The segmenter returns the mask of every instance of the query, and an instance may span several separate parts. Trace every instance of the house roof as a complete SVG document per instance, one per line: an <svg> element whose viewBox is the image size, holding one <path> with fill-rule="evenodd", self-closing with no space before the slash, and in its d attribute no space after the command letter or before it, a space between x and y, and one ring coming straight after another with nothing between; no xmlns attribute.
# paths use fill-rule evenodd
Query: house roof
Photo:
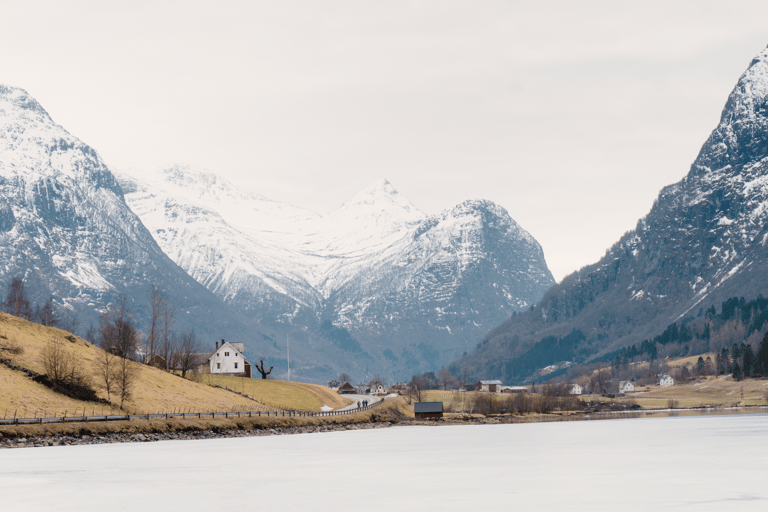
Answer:
<svg viewBox="0 0 768 512"><path fill-rule="evenodd" d="M207 358L209 360L211 359L224 348L227 347L234 351L238 354L243 357L244 360L247 364L247 361L243 353L243 349L238 347L243 347L243 343L236 343L224 342L218 349L211 353Z"/></svg>
<svg viewBox="0 0 768 512"><path fill-rule="evenodd" d="M339 389L357 389L348 382L345 382L343 385L339 386Z"/></svg>
<svg viewBox="0 0 768 512"><path fill-rule="evenodd" d="M416 402L414 405L414 413L443 413L443 402Z"/></svg>
<svg viewBox="0 0 768 512"><path fill-rule="evenodd" d="M481 385L502 385L502 382L499 380L482 380L480 381Z"/></svg>

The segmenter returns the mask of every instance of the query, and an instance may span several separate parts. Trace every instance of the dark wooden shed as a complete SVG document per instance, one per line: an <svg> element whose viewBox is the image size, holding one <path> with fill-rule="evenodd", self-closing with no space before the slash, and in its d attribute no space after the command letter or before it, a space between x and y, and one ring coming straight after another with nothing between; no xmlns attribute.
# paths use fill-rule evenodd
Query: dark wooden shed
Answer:
<svg viewBox="0 0 768 512"><path fill-rule="evenodd" d="M416 402L414 405L414 412L416 419L439 419L443 417L443 402Z"/></svg>

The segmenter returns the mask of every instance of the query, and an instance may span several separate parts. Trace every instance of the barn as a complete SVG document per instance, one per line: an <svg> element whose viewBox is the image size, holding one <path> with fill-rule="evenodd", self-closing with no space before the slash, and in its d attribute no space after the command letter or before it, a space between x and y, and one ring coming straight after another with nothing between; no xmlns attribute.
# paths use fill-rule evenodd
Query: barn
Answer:
<svg viewBox="0 0 768 512"><path fill-rule="evenodd" d="M443 417L443 402L416 402L414 405L414 414L417 419L439 419Z"/></svg>

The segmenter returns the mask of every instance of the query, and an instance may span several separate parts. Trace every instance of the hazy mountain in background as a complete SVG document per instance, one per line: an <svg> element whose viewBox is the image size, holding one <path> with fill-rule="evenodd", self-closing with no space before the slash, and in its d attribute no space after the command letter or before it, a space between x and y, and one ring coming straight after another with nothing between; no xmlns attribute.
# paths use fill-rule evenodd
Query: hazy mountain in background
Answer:
<svg viewBox="0 0 768 512"><path fill-rule="evenodd" d="M242 189L208 171L179 165L164 169L118 173L129 204L168 255L185 270L228 304L284 336L286 345L290 339L292 353L310 348L333 356L337 368L359 378L379 373L397 378L410 377L415 371L436 370L471 348L490 327L539 300L554 282L539 244L502 209L489 201L468 201L438 215L425 215L384 180L374 183L325 216L271 200ZM307 370L296 367L298 375Z"/></svg>
<svg viewBox="0 0 768 512"><path fill-rule="evenodd" d="M478 377L500 377L509 382L522 381L537 368L564 360L582 361L655 336L673 321L701 314L702 310L734 296L755 297L768 289L768 110L768 49L754 59L728 98L719 124L705 143L686 177L680 182L663 189L649 214L610 248L600 261L572 274L550 290L535 308L508 320L490 332L471 354L457 361L452 367L456 371L465 368Z"/></svg>
<svg viewBox="0 0 768 512"><path fill-rule="evenodd" d="M200 339L208 345L221 338L248 339L253 346L269 351L269 331L231 308L189 276L163 253L140 220L125 203L120 185L95 151L54 122L43 108L23 90L0 85L0 263L0 294L4 299L7 284L14 277L23 277L31 302L41 304L52 295L60 317L78 320L77 331L83 333L91 323L98 326L99 311L125 294L141 329L148 316L151 284L155 283L170 297L176 309L176 330L195 329Z"/></svg>

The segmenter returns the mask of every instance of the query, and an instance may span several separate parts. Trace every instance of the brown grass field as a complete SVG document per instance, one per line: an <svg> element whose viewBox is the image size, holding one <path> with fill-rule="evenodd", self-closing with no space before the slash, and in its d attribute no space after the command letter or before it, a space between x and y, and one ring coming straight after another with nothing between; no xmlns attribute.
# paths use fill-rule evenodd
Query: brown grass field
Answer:
<svg viewBox="0 0 768 512"><path fill-rule="evenodd" d="M678 408L705 407L754 406L767 404L768 390L768 379L746 379L742 381L734 381L731 376L711 376L699 378L693 381L664 388L657 384L637 387L635 392L612 400L620 402L633 402L645 409L667 408L672 400ZM594 395L583 395L582 400L607 400L609 399Z"/></svg>
<svg viewBox="0 0 768 512"><path fill-rule="evenodd" d="M73 415L88 413L106 414L214 411L256 411L288 409L306 411L318 411L324 403L335 408L349 402L323 386L299 383L217 376L199 376L196 382L136 362L137 374L131 398L120 412L119 400L112 394L112 406L76 400L57 393L43 385L33 381L23 372L13 370L0 363L0 417L25 417ZM78 337L74 343L64 339L70 333L23 320L0 312L0 359L9 359L13 364L44 374L41 354L49 343L62 343L65 349L75 357L79 367L91 377L92 385L100 398L107 399L107 393L97 377L99 348Z"/></svg>

